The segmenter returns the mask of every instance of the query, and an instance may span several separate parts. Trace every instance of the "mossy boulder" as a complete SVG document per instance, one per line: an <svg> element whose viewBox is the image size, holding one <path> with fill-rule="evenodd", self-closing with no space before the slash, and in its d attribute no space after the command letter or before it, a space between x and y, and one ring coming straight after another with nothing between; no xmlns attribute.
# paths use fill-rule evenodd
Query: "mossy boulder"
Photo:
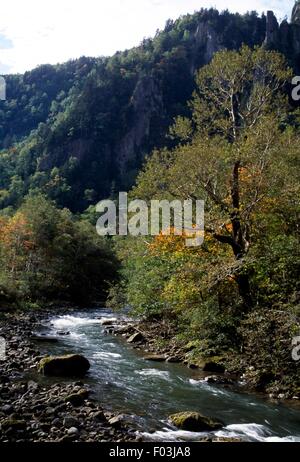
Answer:
<svg viewBox="0 0 300 462"><path fill-rule="evenodd" d="M204 416L197 412L183 412L175 414L168 417L174 425L178 428L182 430L196 432L212 431L217 430L224 427L224 423L220 421Z"/></svg>
<svg viewBox="0 0 300 462"><path fill-rule="evenodd" d="M58 356L52 356L44 358L41 360L38 368L40 373L46 376L61 377L81 377L86 374L90 367L90 363L84 356L76 354L70 354L72 355Z"/></svg>

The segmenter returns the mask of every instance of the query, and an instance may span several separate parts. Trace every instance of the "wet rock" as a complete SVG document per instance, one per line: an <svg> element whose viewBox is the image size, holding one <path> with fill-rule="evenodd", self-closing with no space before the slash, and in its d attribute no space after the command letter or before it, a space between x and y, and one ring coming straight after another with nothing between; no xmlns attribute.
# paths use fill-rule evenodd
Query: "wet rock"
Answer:
<svg viewBox="0 0 300 462"><path fill-rule="evenodd" d="M75 377L80 377L85 375L90 368L90 364L88 360L83 356L75 354L74 355L70 355L54 357L47 357L41 360L38 368L41 373L47 376Z"/></svg>
<svg viewBox="0 0 300 462"><path fill-rule="evenodd" d="M155 362L164 362L166 361L166 357L161 355L148 355L144 357L145 360Z"/></svg>
<svg viewBox="0 0 300 462"><path fill-rule="evenodd" d="M181 361L181 359L177 356L171 356L167 358L166 361L170 363L180 363Z"/></svg>
<svg viewBox="0 0 300 462"><path fill-rule="evenodd" d="M144 337L140 332L136 332L136 333L132 335L128 338L127 342L131 344L134 343L136 343L144 341Z"/></svg>
<svg viewBox="0 0 300 462"><path fill-rule="evenodd" d="M228 377L222 376L213 375L205 378L205 381L210 384L223 385L232 385L234 384L233 380L229 379Z"/></svg>
<svg viewBox="0 0 300 462"><path fill-rule="evenodd" d="M44 335L34 335L30 337L30 340L42 343L58 343L58 341L57 337Z"/></svg>
<svg viewBox="0 0 300 462"><path fill-rule="evenodd" d="M129 335L133 333L134 331L134 327L131 325L125 325L127 326L123 326L115 328L114 333L117 335Z"/></svg>
<svg viewBox="0 0 300 462"><path fill-rule="evenodd" d="M169 418L174 425L181 430L199 432L216 430L221 428L225 425L222 422L205 416L197 412L182 412L169 416Z"/></svg>
<svg viewBox="0 0 300 462"><path fill-rule="evenodd" d="M115 318L111 318L109 319L102 319L100 320L100 324L103 326L113 326L117 321L117 319Z"/></svg>

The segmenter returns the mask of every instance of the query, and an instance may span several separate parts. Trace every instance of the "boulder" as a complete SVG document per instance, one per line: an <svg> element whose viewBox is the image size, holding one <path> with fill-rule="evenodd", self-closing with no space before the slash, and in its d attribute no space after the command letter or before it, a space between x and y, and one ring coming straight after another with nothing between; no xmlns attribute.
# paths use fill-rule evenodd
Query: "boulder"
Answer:
<svg viewBox="0 0 300 462"><path fill-rule="evenodd" d="M117 318L111 318L109 319L105 318L107 319L102 319L100 320L100 324L103 326L112 326L117 322Z"/></svg>
<svg viewBox="0 0 300 462"><path fill-rule="evenodd" d="M69 377L81 377L86 374L90 367L90 363L84 356L76 354L71 354L71 355L47 357L41 360L38 367L39 371L46 376Z"/></svg>
<svg viewBox="0 0 300 462"><path fill-rule="evenodd" d="M124 325L126 326L122 326L115 328L114 333L118 335L127 334L129 335L133 333L134 331L134 327L131 325Z"/></svg>
<svg viewBox="0 0 300 462"><path fill-rule="evenodd" d="M204 416L197 412L182 412L169 416L169 418L174 425L178 428L185 431L197 432L212 431L217 430L223 427L224 423L220 421Z"/></svg>
<svg viewBox="0 0 300 462"><path fill-rule="evenodd" d="M172 357L168 357L166 361L169 363L180 363L182 362L180 358L181 357L175 356L170 356Z"/></svg>
<svg viewBox="0 0 300 462"><path fill-rule="evenodd" d="M221 385L232 385L235 383L230 378L222 376L213 375L205 378L205 381L210 384Z"/></svg>
<svg viewBox="0 0 300 462"><path fill-rule="evenodd" d="M137 332L135 333L131 336L128 338L127 342L130 343L136 343L144 341L144 337L143 336L140 332Z"/></svg>

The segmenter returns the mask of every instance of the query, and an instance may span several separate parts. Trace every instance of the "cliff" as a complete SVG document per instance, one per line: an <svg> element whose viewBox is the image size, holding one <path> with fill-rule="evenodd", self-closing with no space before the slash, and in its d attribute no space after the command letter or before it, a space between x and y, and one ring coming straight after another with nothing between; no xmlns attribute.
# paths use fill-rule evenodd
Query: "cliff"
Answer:
<svg viewBox="0 0 300 462"><path fill-rule="evenodd" d="M300 72L300 1L297 1L293 9L290 24L285 19L280 25L278 22L273 12L269 11L267 12L266 31L266 36L264 44L267 48L277 50L283 53L287 58L290 64L295 70L295 72Z"/></svg>

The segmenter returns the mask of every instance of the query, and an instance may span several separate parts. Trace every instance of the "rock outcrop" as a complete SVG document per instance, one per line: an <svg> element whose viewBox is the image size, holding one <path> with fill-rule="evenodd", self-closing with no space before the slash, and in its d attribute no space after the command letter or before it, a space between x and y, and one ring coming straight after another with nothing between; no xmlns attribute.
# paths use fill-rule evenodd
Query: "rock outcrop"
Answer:
<svg viewBox="0 0 300 462"><path fill-rule="evenodd" d="M272 10L267 12L266 25L266 37L263 45L268 49L276 50L284 54L287 58L290 64L296 72L300 72L300 1L297 1L293 9L290 23L286 20L282 21L280 26Z"/></svg>
<svg viewBox="0 0 300 462"><path fill-rule="evenodd" d="M136 164L136 159L139 151L142 149L143 143L145 143L150 134L152 120L155 116L162 115L164 112L163 97L159 82L154 77L150 76L151 77L142 77L137 84L131 99L130 106L132 113L132 118L133 122L132 127L128 132L121 140L117 146L115 154L118 161L119 170L122 174L129 169L130 162L134 161Z"/></svg>
<svg viewBox="0 0 300 462"><path fill-rule="evenodd" d="M273 11L267 11L266 31L265 46L269 48L276 47L277 47L280 41L279 29L279 25Z"/></svg>
<svg viewBox="0 0 300 462"><path fill-rule="evenodd" d="M291 21L292 24L299 25L300 27L300 1L298 0L297 0L295 4L292 12Z"/></svg>

